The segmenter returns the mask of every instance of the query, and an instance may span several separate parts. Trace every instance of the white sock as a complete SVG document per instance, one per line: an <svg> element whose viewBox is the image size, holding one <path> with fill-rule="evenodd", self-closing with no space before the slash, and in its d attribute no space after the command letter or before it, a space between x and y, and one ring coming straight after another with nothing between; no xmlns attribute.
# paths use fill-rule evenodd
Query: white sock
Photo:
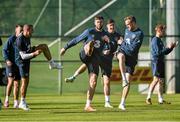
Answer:
<svg viewBox="0 0 180 122"><path fill-rule="evenodd" d="M25 98L21 98L21 101L25 101Z"/></svg>
<svg viewBox="0 0 180 122"><path fill-rule="evenodd" d="M149 90L148 94L146 99L150 99L151 97L152 92Z"/></svg>
<svg viewBox="0 0 180 122"><path fill-rule="evenodd" d="M110 102L110 96L106 96L105 94L105 102Z"/></svg>
<svg viewBox="0 0 180 122"><path fill-rule="evenodd" d="M18 100L14 100L14 104L18 104Z"/></svg>
<svg viewBox="0 0 180 122"><path fill-rule="evenodd" d="M125 98L121 98L121 102L120 103L121 105L125 105Z"/></svg>
<svg viewBox="0 0 180 122"><path fill-rule="evenodd" d="M87 99L86 103L86 107L90 106L91 102L92 101Z"/></svg>
<svg viewBox="0 0 180 122"><path fill-rule="evenodd" d="M158 95L158 100L161 104L163 101L163 97L160 95Z"/></svg>
<svg viewBox="0 0 180 122"><path fill-rule="evenodd" d="M5 99L5 101L9 101L9 96L6 96Z"/></svg>

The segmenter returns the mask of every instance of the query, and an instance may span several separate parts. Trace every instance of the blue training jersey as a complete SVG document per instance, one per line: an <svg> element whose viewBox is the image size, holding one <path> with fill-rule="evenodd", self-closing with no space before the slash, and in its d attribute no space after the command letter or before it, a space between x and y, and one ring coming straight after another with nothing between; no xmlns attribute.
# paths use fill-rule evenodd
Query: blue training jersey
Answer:
<svg viewBox="0 0 180 122"><path fill-rule="evenodd" d="M15 56L15 60L17 64L24 63L29 63L30 61L30 59L23 60L20 55L19 52L21 51L27 54L32 52L31 43L30 38L26 38L22 33L17 37L16 41Z"/></svg>
<svg viewBox="0 0 180 122"><path fill-rule="evenodd" d="M136 30L132 31L131 31L127 29L126 28L125 33L124 40L121 45L121 49L126 55L130 56L134 59L137 59L138 57L139 50L142 44L144 35L142 31L138 28Z"/></svg>
<svg viewBox="0 0 180 122"><path fill-rule="evenodd" d="M17 37L15 35L11 35L13 36L10 36L6 42L3 47L2 54L3 52L3 57L5 61L8 60L12 62L13 63L15 63L15 46L14 48L15 41Z"/></svg>
<svg viewBox="0 0 180 122"><path fill-rule="evenodd" d="M84 45L89 41L91 40L89 39L91 36L92 40L93 42L94 40L94 49L93 54L96 55L102 55L103 46L105 42L104 43L103 37L108 35L106 31L102 30L103 31L98 31L94 28L89 28L91 29L87 29L81 34L70 41L64 46L64 47L66 51L69 47L70 48L75 45L82 41L83 41Z"/></svg>
<svg viewBox="0 0 180 122"><path fill-rule="evenodd" d="M167 48L165 47L161 39L155 36L155 37L152 38L151 45L151 56L153 61L163 61L164 59L164 55L166 55L170 53L173 49Z"/></svg>

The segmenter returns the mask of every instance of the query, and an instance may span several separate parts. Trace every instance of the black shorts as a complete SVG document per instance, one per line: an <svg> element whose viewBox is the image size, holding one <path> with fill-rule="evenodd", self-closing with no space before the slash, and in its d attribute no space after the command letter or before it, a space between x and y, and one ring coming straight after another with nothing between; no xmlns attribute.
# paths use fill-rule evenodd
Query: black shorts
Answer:
<svg viewBox="0 0 180 122"><path fill-rule="evenodd" d="M128 73L132 75L133 75L135 68L135 67L137 63L137 59L131 56L125 54L125 52L121 50L119 50L118 53L123 53L125 56L125 63L126 73Z"/></svg>
<svg viewBox="0 0 180 122"><path fill-rule="evenodd" d="M30 62L25 62L27 63L21 63L18 65L20 74L21 77L24 78L29 77L30 67Z"/></svg>
<svg viewBox="0 0 180 122"><path fill-rule="evenodd" d="M102 75L102 76L105 75L109 77L111 76L112 70L112 62L106 60L102 60L100 56L95 56L91 57L91 60L87 63L86 64L86 65L88 69L88 73L93 73L97 75L98 77L99 73L99 67L100 67Z"/></svg>
<svg viewBox="0 0 180 122"><path fill-rule="evenodd" d="M88 64L86 63L90 62L91 58L91 56L88 56L86 55L84 50L81 50L79 54L80 59L83 63Z"/></svg>
<svg viewBox="0 0 180 122"><path fill-rule="evenodd" d="M155 76L161 78L165 78L165 63L162 61L152 61L152 65L150 66L152 66L152 70L153 76Z"/></svg>
<svg viewBox="0 0 180 122"><path fill-rule="evenodd" d="M101 59L100 67L101 69L102 76L105 75L109 77L110 78L112 71L112 59L114 59L110 56L103 56Z"/></svg>
<svg viewBox="0 0 180 122"><path fill-rule="evenodd" d="M21 78L18 66L15 64L11 65L13 66L6 66L6 71L7 77L13 77L15 81L16 80L20 80Z"/></svg>

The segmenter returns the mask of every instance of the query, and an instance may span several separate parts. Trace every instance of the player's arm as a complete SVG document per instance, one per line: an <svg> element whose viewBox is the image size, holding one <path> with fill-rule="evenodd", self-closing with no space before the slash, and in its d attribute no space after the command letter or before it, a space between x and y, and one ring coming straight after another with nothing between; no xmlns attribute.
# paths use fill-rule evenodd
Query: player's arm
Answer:
<svg viewBox="0 0 180 122"><path fill-rule="evenodd" d="M159 42L155 37L152 41L152 45L153 55L156 56L160 56L169 54L173 49L174 48L168 48L170 47L164 48L162 49L164 50L160 50L160 43Z"/></svg>
<svg viewBox="0 0 180 122"><path fill-rule="evenodd" d="M22 46L23 48L23 43L22 38L18 38L16 41L17 43L17 47L19 51L19 53L22 59L25 60L30 59L40 54L40 52L39 51L31 52L33 53L28 53L24 50L23 50Z"/></svg>
<svg viewBox="0 0 180 122"><path fill-rule="evenodd" d="M10 54L9 52L10 44L10 38L8 38L7 42L4 44L2 52L3 53L3 57L7 65L7 66L11 66L12 64L12 63L9 58Z"/></svg>
<svg viewBox="0 0 180 122"><path fill-rule="evenodd" d="M111 45L111 51L112 53L116 52L117 48L119 49L123 41L123 37L119 34L118 36L118 40L114 40Z"/></svg>
<svg viewBox="0 0 180 122"><path fill-rule="evenodd" d="M60 55L64 55L65 51L70 48L74 46L83 40L86 39L89 34L89 30L88 29L83 32L83 33L78 36L74 38L65 45L64 48L63 47L60 51Z"/></svg>

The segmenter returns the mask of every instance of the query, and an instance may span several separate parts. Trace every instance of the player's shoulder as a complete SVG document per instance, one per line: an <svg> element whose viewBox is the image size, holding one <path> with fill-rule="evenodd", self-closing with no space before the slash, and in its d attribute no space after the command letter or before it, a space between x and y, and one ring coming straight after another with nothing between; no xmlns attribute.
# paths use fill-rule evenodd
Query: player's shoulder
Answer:
<svg viewBox="0 0 180 122"><path fill-rule="evenodd" d="M16 38L16 36L14 35L10 35L12 36L9 36L8 40L9 42L13 42Z"/></svg>
<svg viewBox="0 0 180 122"><path fill-rule="evenodd" d="M155 36L154 36L151 41L153 43L158 43L162 40L161 39Z"/></svg>
<svg viewBox="0 0 180 122"><path fill-rule="evenodd" d="M17 40L25 39L24 38L24 37L23 33L21 33L17 36Z"/></svg>

